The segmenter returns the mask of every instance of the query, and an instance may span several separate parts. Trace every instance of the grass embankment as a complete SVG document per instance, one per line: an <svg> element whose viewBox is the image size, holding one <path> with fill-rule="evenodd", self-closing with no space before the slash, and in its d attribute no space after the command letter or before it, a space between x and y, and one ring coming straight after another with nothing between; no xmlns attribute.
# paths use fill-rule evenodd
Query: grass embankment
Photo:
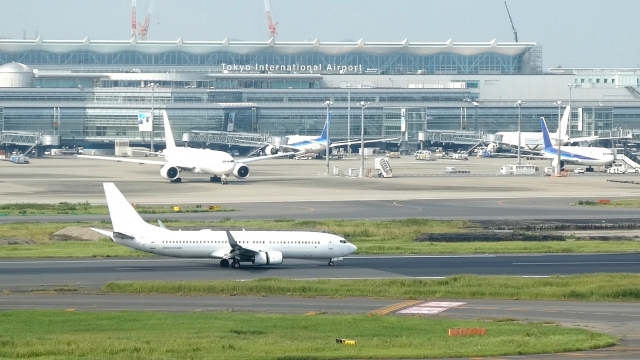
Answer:
<svg viewBox="0 0 640 360"><path fill-rule="evenodd" d="M552 241L472 242L456 243L414 242L416 238L423 233L460 232L476 231L472 223L464 221L440 221L424 219L413 219L382 221L352 220L308 220L240 221L224 219L219 221L205 222L163 221L168 227L176 229L193 229L208 228L216 230L245 230L301 230L324 231L344 236L358 247L358 254L484 254L529 253L611 253L636 251L640 250L640 241ZM97 227L107 229L111 227L110 223L34 223L4 224L0 225L0 241L4 239L32 239L36 244L24 245L0 245L0 258L51 257L73 257L146 256L144 252L134 251L109 241L88 242L76 241L69 241L62 243L50 240L53 233L69 226Z"/></svg>
<svg viewBox="0 0 640 360"><path fill-rule="evenodd" d="M614 208L640 208L640 199L621 199L619 200L610 200L610 202L604 202L589 200L581 200L573 204L575 205L588 206L613 207Z"/></svg>
<svg viewBox="0 0 640 360"><path fill-rule="evenodd" d="M202 359L206 358L263 359L324 359L466 357L565 352L611 346L617 341L614 337L585 330L564 328L554 325L449 320L428 318L348 316L321 315L307 316L234 313L184 313L9 311L0 313L0 358L99 358L103 359L158 358ZM487 327L487 336L447 337L447 329L462 327ZM347 338L359 341L355 347L335 343L335 338Z"/></svg>
<svg viewBox="0 0 640 360"><path fill-rule="evenodd" d="M568 300L591 301L640 301L640 274L597 274L542 278L524 278L505 276L487 276L465 275L452 276L442 279L360 279L356 281L332 279L308 280L299 280L272 278L265 278L239 282L232 280L210 281L168 282L155 281L147 282L110 282L104 286L103 291L109 293L187 295L191 296L206 295L279 296L304 297L365 297L395 299L491 299L526 300Z"/></svg>
<svg viewBox="0 0 640 360"><path fill-rule="evenodd" d="M35 215L105 215L109 214L108 209L106 205L91 205L89 202L75 203L62 202L57 204L26 203L0 204L0 216ZM179 211L174 211L173 206L144 206L136 205L137 213L146 214L161 214L179 212L185 212L232 211L231 209L217 208L209 210L207 206L200 205L186 206L181 206Z"/></svg>

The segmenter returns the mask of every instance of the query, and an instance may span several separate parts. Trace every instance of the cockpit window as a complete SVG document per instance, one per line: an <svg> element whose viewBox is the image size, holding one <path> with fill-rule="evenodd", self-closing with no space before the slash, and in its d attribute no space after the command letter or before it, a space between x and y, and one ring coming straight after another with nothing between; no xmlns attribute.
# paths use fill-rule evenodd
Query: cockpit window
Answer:
<svg viewBox="0 0 640 360"><path fill-rule="evenodd" d="M340 243L346 244L348 242L345 240L340 240Z"/></svg>

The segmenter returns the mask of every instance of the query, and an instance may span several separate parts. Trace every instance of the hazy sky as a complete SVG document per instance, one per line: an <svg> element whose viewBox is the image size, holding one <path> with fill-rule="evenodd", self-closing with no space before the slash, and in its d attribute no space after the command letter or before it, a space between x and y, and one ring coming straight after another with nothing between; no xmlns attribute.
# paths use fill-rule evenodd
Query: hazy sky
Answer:
<svg viewBox="0 0 640 360"><path fill-rule="evenodd" d="M363 38L367 41L393 41L440 42L450 40L463 42L513 41L513 35L503 0L270 0L274 20L279 22L277 39L283 41L303 41L318 38L322 41L356 40ZM640 35L637 29L640 21L640 0L508 0L509 9L517 30L519 42L534 42L543 47L543 69L560 65L564 67L640 67ZM131 0L0 0L0 38L22 39L25 30L28 38L34 38L36 31L43 39L58 40L90 38L96 40L121 40L130 38ZM155 0L148 40L221 40L225 38L243 40L268 40L268 35L263 0ZM150 0L137 0L138 22L143 22Z"/></svg>

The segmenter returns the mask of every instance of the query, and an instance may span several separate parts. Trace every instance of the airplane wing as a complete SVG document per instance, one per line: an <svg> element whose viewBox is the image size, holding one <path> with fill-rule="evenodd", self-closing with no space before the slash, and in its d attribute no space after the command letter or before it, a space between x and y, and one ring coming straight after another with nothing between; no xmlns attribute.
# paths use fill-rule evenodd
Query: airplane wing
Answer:
<svg viewBox="0 0 640 360"><path fill-rule="evenodd" d="M83 155L78 155L77 158L83 158L99 160L103 160L121 162L126 162L142 164L148 164L164 166L168 163L165 161L159 161L139 159L130 158L110 157L97 156Z"/></svg>
<svg viewBox="0 0 640 360"><path fill-rule="evenodd" d="M274 158L281 157L291 156L297 154L294 152L288 152L286 153L281 153L273 155L268 155L255 157L245 158L237 161L237 162L246 163L262 160Z"/></svg>
<svg viewBox="0 0 640 360"><path fill-rule="evenodd" d="M346 140L348 141L331 142L330 147L344 146L349 145L355 144L359 144L362 142L359 140ZM379 139L365 140L364 143L379 142L386 142L398 140L398 138L382 138L384 139Z"/></svg>
<svg viewBox="0 0 640 360"><path fill-rule="evenodd" d="M226 232L230 247L233 249L227 256L229 258L235 256L247 256L249 257L259 253L261 251L251 249L240 245L236 241L231 234L228 229Z"/></svg>
<svg viewBox="0 0 640 360"><path fill-rule="evenodd" d="M141 153L148 155L164 156L163 152L152 152L148 150L145 150L131 149L132 152Z"/></svg>

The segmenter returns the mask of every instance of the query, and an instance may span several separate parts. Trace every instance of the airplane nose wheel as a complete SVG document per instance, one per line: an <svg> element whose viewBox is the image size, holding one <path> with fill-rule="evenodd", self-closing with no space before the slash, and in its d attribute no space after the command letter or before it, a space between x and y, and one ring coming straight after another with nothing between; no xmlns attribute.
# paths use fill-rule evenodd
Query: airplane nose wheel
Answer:
<svg viewBox="0 0 640 360"><path fill-rule="evenodd" d="M240 265L239 261L234 260L232 263L232 268L237 269L241 266Z"/></svg>
<svg viewBox="0 0 640 360"><path fill-rule="evenodd" d="M229 266L229 260L227 259L222 259L220 262L220 266L224 268L230 267Z"/></svg>
<svg viewBox="0 0 640 360"><path fill-rule="evenodd" d="M328 263L328 266L334 266L334 263L331 259Z"/></svg>

